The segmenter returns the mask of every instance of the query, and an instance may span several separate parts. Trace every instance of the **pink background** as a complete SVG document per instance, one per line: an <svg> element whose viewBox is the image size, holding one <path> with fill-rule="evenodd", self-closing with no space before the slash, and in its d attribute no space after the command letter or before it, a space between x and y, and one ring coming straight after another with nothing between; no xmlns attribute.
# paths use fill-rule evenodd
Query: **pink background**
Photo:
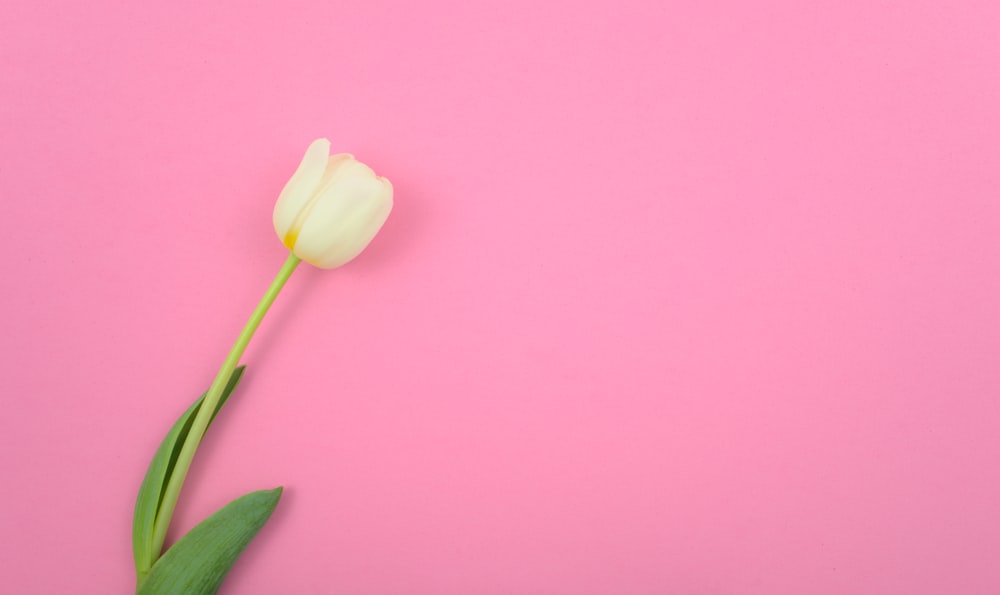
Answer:
<svg viewBox="0 0 1000 595"><path fill-rule="evenodd" d="M397 209L367 252L338 272L304 268L293 277L247 354L248 377L209 435L184 493L176 527L183 532L235 495L285 484L280 509L231 574L223 593L729 594L1000 593L1000 366L1000 43L1000 10L996 1L524 2L67 2L12 0L0 21L0 245L4 259L0 345L2 590L11 593L129 593L131 508L145 465L174 417L205 389L241 326L285 256L269 221L274 199L312 138L326 136L394 181Z"/></svg>

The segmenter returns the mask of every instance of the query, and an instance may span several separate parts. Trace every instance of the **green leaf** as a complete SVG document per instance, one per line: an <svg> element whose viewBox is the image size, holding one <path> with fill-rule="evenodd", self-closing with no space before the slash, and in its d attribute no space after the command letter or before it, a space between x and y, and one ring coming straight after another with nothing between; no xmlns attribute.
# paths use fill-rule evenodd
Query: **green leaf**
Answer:
<svg viewBox="0 0 1000 595"><path fill-rule="evenodd" d="M137 576L141 577L149 571L160 555L160 551L153 551L153 534L164 492L174 469L177 459L205 395L203 394L176 422L161 443L148 468L137 497L133 523L133 552ZM210 420L210 424L242 378L246 366L239 366L233 373L222 394Z"/></svg>
<svg viewBox="0 0 1000 595"><path fill-rule="evenodd" d="M229 570L246 547L270 517L280 498L282 491L280 487L275 489L252 492L234 500L199 524L176 543L156 562L145 580L137 589L137 595L208 595L215 594Z"/></svg>

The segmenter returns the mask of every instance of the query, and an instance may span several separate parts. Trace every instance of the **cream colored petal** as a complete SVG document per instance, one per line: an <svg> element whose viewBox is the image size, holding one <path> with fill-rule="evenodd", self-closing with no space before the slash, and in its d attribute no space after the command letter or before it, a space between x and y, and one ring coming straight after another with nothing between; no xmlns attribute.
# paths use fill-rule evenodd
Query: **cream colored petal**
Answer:
<svg viewBox="0 0 1000 595"><path fill-rule="evenodd" d="M324 138L320 138L310 144L298 168L286 184L279 197L274 208L273 219L275 230L279 238L283 241L288 231L299 212L304 208L312 194L317 190L326 171L330 147L330 142Z"/></svg>
<svg viewBox="0 0 1000 595"><path fill-rule="evenodd" d="M321 268L336 268L352 260L369 244L386 220L392 208L392 185L386 180L366 173L362 175L335 176L333 182L313 208L300 233L295 252L301 258Z"/></svg>
<svg viewBox="0 0 1000 595"><path fill-rule="evenodd" d="M356 160L352 155L344 153L331 156L322 180L319 186L321 193L325 193L334 182L335 180L346 177L368 177L373 178L376 176L369 166Z"/></svg>
<svg viewBox="0 0 1000 595"><path fill-rule="evenodd" d="M377 179L382 186L383 186L382 191L383 193L387 193L390 202L392 201L393 191L394 190L390 180L382 176L377 176Z"/></svg>
<svg viewBox="0 0 1000 595"><path fill-rule="evenodd" d="M345 152L329 156L321 180L316 187L322 189L329 186L334 176L343 170L343 166L348 165L352 162L356 162L353 155Z"/></svg>

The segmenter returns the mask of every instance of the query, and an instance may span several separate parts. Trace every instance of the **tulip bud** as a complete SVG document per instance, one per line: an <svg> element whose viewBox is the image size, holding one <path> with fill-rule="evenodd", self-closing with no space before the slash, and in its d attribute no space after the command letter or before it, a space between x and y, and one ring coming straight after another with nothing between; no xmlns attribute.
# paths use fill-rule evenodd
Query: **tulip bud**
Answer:
<svg viewBox="0 0 1000 595"><path fill-rule="evenodd" d="M341 266L356 257L370 242L387 219L393 204L391 183L383 177L376 176L372 169L347 154L329 155L330 143L327 139L318 139L309 146L301 163L280 194L274 210L273 223L278 236L297 257L320 268L331 269Z"/></svg>

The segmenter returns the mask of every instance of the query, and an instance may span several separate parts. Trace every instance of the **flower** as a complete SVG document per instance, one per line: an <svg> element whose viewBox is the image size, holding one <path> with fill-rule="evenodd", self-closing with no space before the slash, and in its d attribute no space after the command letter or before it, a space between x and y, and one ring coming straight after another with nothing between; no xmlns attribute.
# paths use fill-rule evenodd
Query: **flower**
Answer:
<svg viewBox="0 0 1000 595"><path fill-rule="evenodd" d="M280 194L273 213L273 223L278 236L295 256L320 268L331 269L345 264L357 256L371 241L387 219L393 204L391 183L384 177L376 176L372 169L349 154L329 155L330 143L327 139L318 139L309 146L299 166Z"/></svg>

